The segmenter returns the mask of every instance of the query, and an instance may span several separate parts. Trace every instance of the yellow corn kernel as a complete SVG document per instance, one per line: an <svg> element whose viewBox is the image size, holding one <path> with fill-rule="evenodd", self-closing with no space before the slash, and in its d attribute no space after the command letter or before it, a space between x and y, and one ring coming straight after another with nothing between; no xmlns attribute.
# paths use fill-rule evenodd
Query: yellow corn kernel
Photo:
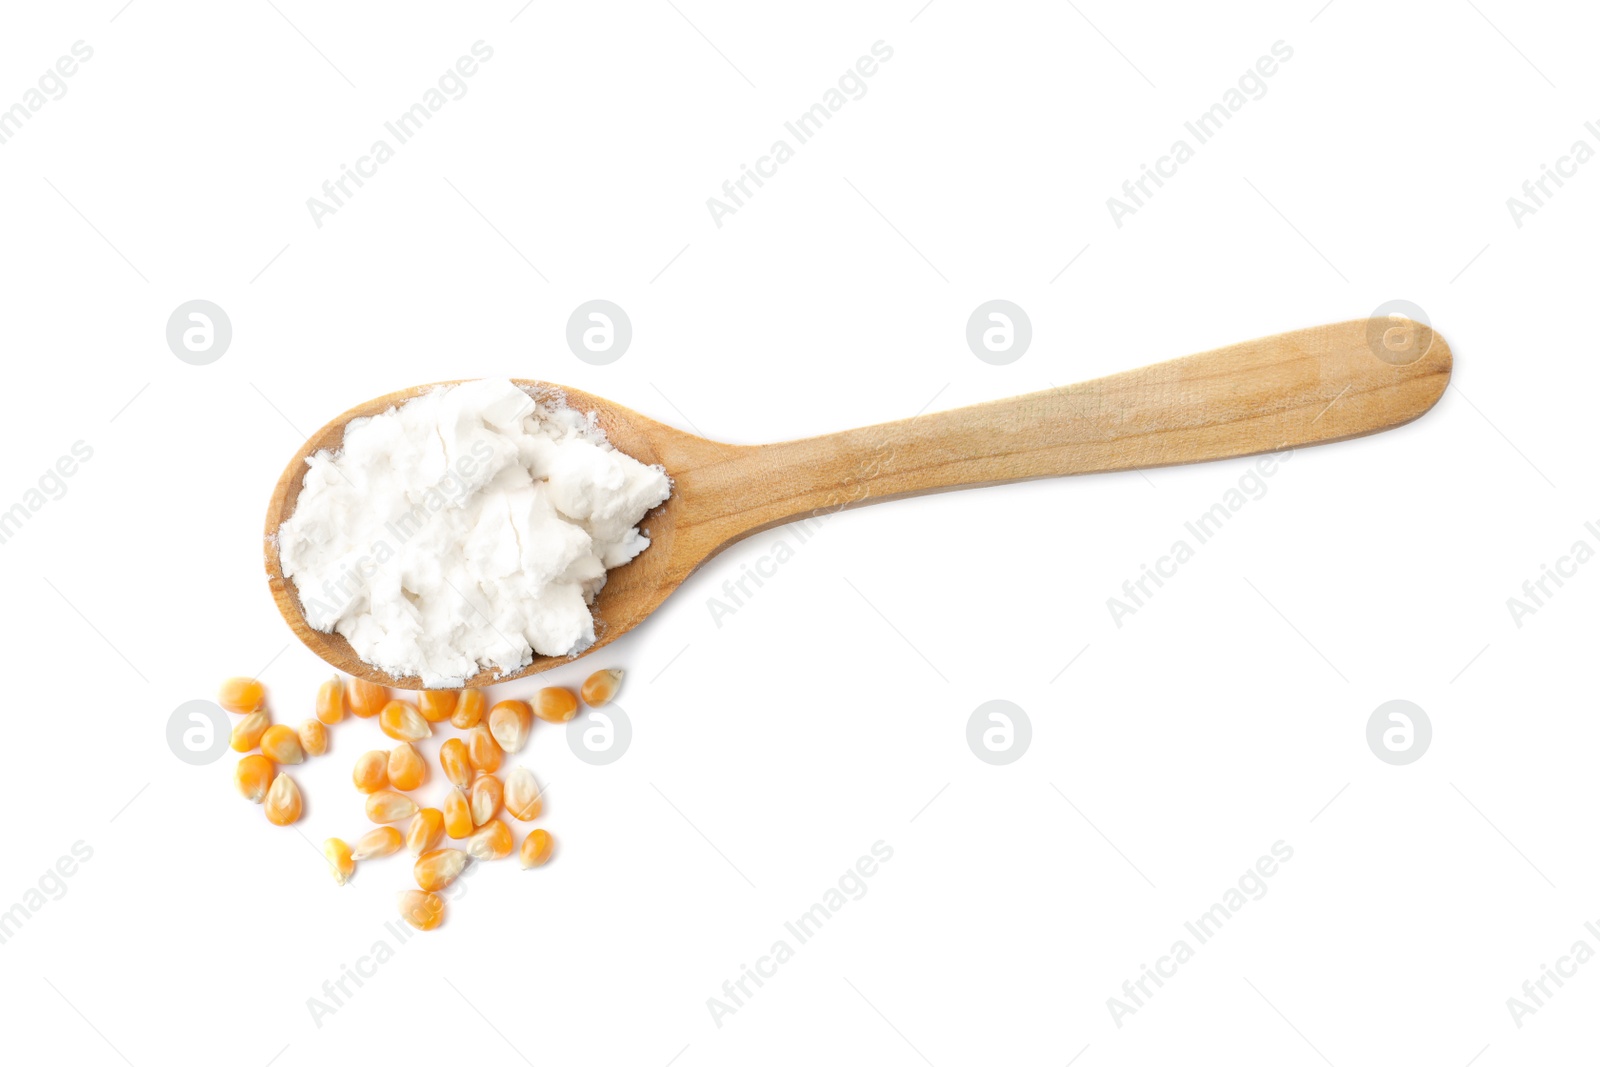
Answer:
<svg viewBox="0 0 1600 1067"><path fill-rule="evenodd" d="M407 890L398 894L398 905L401 916L415 928L425 931L435 929L442 922L445 908L443 899L434 893L416 890Z"/></svg>
<svg viewBox="0 0 1600 1067"><path fill-rule="evenodd" d="M620 686L624 673L621 669L609 669L594 672L583 683L580 692L583 702L591 707L599 707L613 699Z"/></svg>
<svg viewBox="0 0 1600 1067"><path fill-rule="evenodd" d="M310 718L301 723L296 732L301 748L306 756L320 756L326 753L328 745L328 735L325 725L317 718Z"/></svg>
<svg viewBox="0 0 1600 1067"><path fill-rule="evenodd" d="M444 826L449 837L457 840L468 837L473 831L474 825L472 821L469 802L465 793L459 789L453 788L447 794L442 807Z"/></svg>
<svg viewBox="0 0 1600 1067"><path fill-rule="evenodd" d="M486 695L481 689L464 689L460 693L456 706L450 718L451 724L459 730L468 730L477 725L481 719L487 705Z"/></svg>
<svg viewBox="0 0 1600 1067"><path fill-rule="evenodd" d="M503 752L514 753L520 751L526 743L532 727L532 711L526 702L514 700L499 701L490 711L488 722L490 733Z"/></svg>
<svg viewBox="0 0 1600 1067"><path fill-rule="evenodd" d="M557 687L545 687L536 694L533 704L533 711L540 719L554 723L564 723L571 720L578 713L578 698L568 689Z"/></svg>
<svg viewBox="0 0 1600 1067"><path fill-rule="evenodd" d="M530 831L520 847L519 858L523 869L541 866L549 860L553 850L553 839L549 833L542 829L535 829Z"/></svg>
<svg viewBox="0 0 1600 1067"><path fill-rule="evenodd" d="M376 823L393 823L411 818L419 809L414 800L404 794L388 790L379 790L368 795L366 802L366 812L370 820Z"/></svg>
<svg viewBox="0 0 1600 1067"><path fill-rule="evenodd" d="M431 727L414 706L399 700L390 700L379 713L379 725L384 733L395 740L406 741L417 741L431 736Z"/></svg>
<svg viewBox="0 0 1600 1067"><path fill-rule="evenodd" d="M375 750L365 753L357 759L353 770L352 777L355 787L361 792L371 794L383 789L388 785L387 771L389 754L381 750Z"/></svg>
<svg viewBox="0 0 1600 1067"><path fill-rule="evenodd" d="M473 774L466 743L459 738L449 738L442 744L439 754L439 760L446 777L459 789L467 789L470 785Z"/></svg>
<svg viewBox="0 0 1600 1067"><path fill-rule="evenodd" d="M242 796L254 803L262 803L277 773L275 765L265 757L258 754L250 754L239 760L234 775L235 785Z"/></svg>
<svg viewBox="0 0 1600 1067"><path fill-rule="evenodd" d="M358 861L390 855L398 851L404 845L404 838L401 832L393 826L380 826L363 835L352 845L352 856Z"/></svg>
<svg viewBox="0 0 1600 1067"><path fill-rule="evenodd" d="M447 721L455 710L458 700L458 693L454 690L424 690L419 693L419 711L423 718L430 723L437 723Z"/></svg>
<svg viewBox="0 0 1600 1067"><path fill-rule="evenodd" d="M488 725L483 722L468 732L467 746L470 765L476 770L485 773L492 773L500 768L504 753L492 734Z"/></svg>
<svg viewBox="0 0 1600 1067"><path fill-rule="evenodd" d="M386 688L370 681L352 678L347 686L347 700L350 712L358 717L369 718L377 715L390 699Z"/></svg>
<svg viewBox="0 0 1600 1067"><path fill-rule="evenodd" d="M542 811L542 791L532 772L525 767L518 766L511 771L504 780L503 803L506 811L519 821L530 821L538 817Z"/></svg>
<svg viewBox="0 0 1600 1067"><path fill-rule="evenodd" d="M443 889L452 883L464 869L470 857L466 853L456 849L444 848L428 851L418 858L414 865L414 876L417 884L422 890L431 892Z"/></svg>
<svg viewBox="0 0 1600 1067"><path fill-rule="evenodd" d="M263 806L267 818L273 825L284 826L289 825L297 821L302 813L303 803L299 788L288 774L278 774L274 779L264 800Z"/></svg>
<svg viewBox="0 0 1600 1067"><path fill-rule="evenodd" d="M335 880L340 885L344 885L355 871L355 860L350 846L339 838L329 838L324 842L323 851Z"/></svg>
<svg viewBox="0 0 1600 1067"><path fill-rule="evenodd" d="M387 771L388 782L397 790L408 791L417 788L426 777L426 764L422 756L410 742L404 742L391 750L388 756Z"/></svg>
<svg viewBox="0 0 1600 1067"><path fill-rule="evenodd" d="M472 834L466 841L465 848L468 855L477 860L496 860L504 858L512 853L514 845L512 833L506 823L497 819L492 819Z"/></svg>
<svg viewBox="0 0 1600 1067"><path fill-rule="evenodd" d="M262 754L278 764L298 764L304 761L305 755L298 736L292 727L282 724L275 724L268 727L259 740Z"/></svg>
<svg viewBox="0 0 1600 1067"><path fill-rule="evenodd" d="M411 821L406 834L406 844L411 853L419 856L438 847L444 837L445 829L443 813L439 809L431 808L421 808Z"/></svg>
<svg viewBox="0 0 1600 1067"><path fill-rule="evenodd" d="M234 677L227 680L221 686L218 697L218 702L225 710L238 714L248 714L257 710L261 707L265 694L264 685L253 678Z"/></svg>
<svg viewBox="0 0 1600 1067"><path fill-rule="evenodd" d="M341 679L336 676L322 683L318 690L315 706L315 715L318 720L327 725L332 725L342 721L347 709L345 690Z"/></svg>
<svg viewBox="0 0 1600 1067"><path fill-rule="evenodd" d="M264 708L247 714L232 727L230 744L233 750L241 753L250 751L257 746L262 736L271 725L270 715Z"/></svg>
<svg viewBox="0 0 1600 1067"><path fill-rule="evenodd" d="M503 797L503 786L500 780L490 773L478 777L472 784L469 796L469 802L473 824L481 827L499 811Z"/></svg>

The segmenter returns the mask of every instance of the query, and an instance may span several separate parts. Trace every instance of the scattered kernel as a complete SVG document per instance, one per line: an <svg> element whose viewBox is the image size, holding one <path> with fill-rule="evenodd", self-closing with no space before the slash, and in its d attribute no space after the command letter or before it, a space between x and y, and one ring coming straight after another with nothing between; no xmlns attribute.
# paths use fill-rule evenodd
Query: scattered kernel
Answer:
<svg viewBox="0 0 1600 1067"><path fill-rule="evenodd" d="M329 838L324 842L323 851L336 884L345 885L355 870L355 860L350 846L339 838Z"/></svg>
<svg viewBox="0 0 1600 1067"><path fill-rule="evenodd" d="M357 759L352 772L352 778L356 788L361 792L371 794L383 789L388 785L387 769L390 755L382 750L374 750L365 753Z"/></svg>
<svg viewBox="0 0 1600 1067"><path fill-rule="evenodd" d="M391 700L384 706L379 715L379 725L384 733L395 740L404 741L418 741L431 736L431 726L415 707L403 701Z"/></svg>
<svg viewBox="0 0 1600 1067"><path fill-rule="evenodd" d="M512 833L506 823L497 819L492 819L476 831L467 839L465 847L467 854L477 860L498 860L510 855L514 846Z"/></svg>
<svg viewBox="0 0 1600 1067"><path fill-rule="evenodd" d="M419 857L414 866L414 877L419 887L426 891L436 891L447 887L461 874L470 858L466 853L456 849L445 848L429 851Z"/></svg>
<svg viewBox="0 0 1600 1067"><path fill-rule="evenodd" d="M388 692L386 688L370 681L352 678L348 684L347 697L349 709L356 717L369 718L377 715L389 701Z"/></svg>
<svg viewBox="0 0 1600 1067"><path fill-rule="evenodd" d="M347 709L345 690L341 679L336 676L322 683L318 691L315 706L315 714L318 720L327 725L332 725L342 721Z"/></svg>
<svg viewBox="0 0 1600 1067"><path fill-rule="evenodd" d="M404 844L404 838L400 831L392 826L380 826L363 835L352 845L352 856L358 861L391 855L399 850Z"/></svg>
<svg viewBox="0 0 1600 1067"><path fill-rule="evenodd" d="M482 718L487 704L486 694L481 689L466 689L461 691L457 704L450 719L452 725L461 730L468 730L477 725Z"/></svg>
<svg viewBox="0 0 1600 1067"><path fill-rule="evenodd" d="M302 751L308 756L320 756L326 753L328 745L328 733L326 727L319 719L311 718L303 721L296 732Z"/></svg>
<svg viewBox="0 0 1600 1067"><path fill-rule="evenodd" d="M268 727L258 740L263 755L278 764L298 764L304 761L305 755L299 737L293 728L283 724L275 724Z"/></svg>
<svg viewBox="0 0 1600 1067"><path fill-rule="evenodd" d="M506 811L519 821L530 821L538 817L542 810L542 790L529 768L519 766L511 771L504 781L503 802Z"/></svg>
<svg viewBox="0 0 1600 1067"><path fill-rule="evenodd" d="M259 709L264 699L265 693L264 686L259 681L249 678L236 677L226 680L221 686L218 697L218 702L225 710L238 714L248 714Z"/></svg>
<svg viewBox="0 0 1600 1067"><path fill-rule="evenodd" d="M430 723L437 723L449 720L458 703L458 693L454 690L424 690L419 693L419 711L423 718Z"/></svg>
<svg viewBox="0 0 1600 1067"><path fill-rule="evenodd" d="M523 869L541 866L549 860L553 850L553 837L544 829L534 829L529 832L519 849L519 858Z"/></svg>
<svg viewBox="0 0 1600 1067"><path fill-rule="evenodd" d="M446 777L458 788L463 790L469 788L473 776L473 772L466 743L458 738L449 738L442 744L439 754L439 760Z"/></svg>
<svg viewBox="0 0 1600 1067"><path fill-rule="evenodd" d="M366 812L370 820L376 823L392 823L411 818L420 809L415 801L404 794L388 790L379 790L368 795L366 803Z"/></svg>
<svg viewBox="0 0 1600 1067"><path fill-rule="evenodd" d="M564 723L571 720L578 712L578 698L568 689L557 687L545 687L536 694L532 710L540 719L554 723Z"/></svg>
<svg viewBox="0 0 1600 1067"><path fill-rule="evenodd" d="M302 813L303 803L299 788L288 774L279 774L273 781L264 800L263 806L267 818L273 825L284 826L289 825L297 821Z"/></svg>
<svg viewBox="0 0 1600 1067"><path fill-rule="evenodd" d="M239 760L234 775L235 785L242 796L254 803L262 803L277 773L273 762L258 754L250 754Z"/></svg>
<svg viewBox="0 0 1600 1067"><path fill-rule="evenodd" d="M520 751L526 743L532 727L533 713L526 701L507 700L496 703L489 713L489 730L495 741L504 752L514 753Z"/></svg>
<svg viewBox="0 0 1600 1067"><path fill-rule="evenodd" d="M435 893L409 889L398 894L399 912L406 921L418 929L425 931L435 929L442 921L444 913L444 901Z"/></svg>
<svg viewBox="0 0 1600 1067"><path fill-rule="evenodd" d="M452 788L446 796L442 810L445 829L451 839L462 839L467 837L473 832L474 826L471 815L469 802L465 793L460 789Z"/></svg>
<svg viewBox="0 0 1600 1067"><path fill-rule="evenodd" d="M503 758L503 752L487 724L481 723L468 732L467 748L470 765L476 770L485 773L492 773L499 769Z"/></svg>
<svg viewBox="0 0 1600 1067"><path fill-rule="evenodd" d="M498 812L503 798L503 786L500 780L490 773L478 777L472 784L469 799L472 820L475 826L482 826Z"/></svg>
<svg viewBox="0 0 1600 1067"><path fill-rule="evenodd" d="M580 691L583 702L591 707L599 707L611 701L620 687L624 672L619 669L609 669L594 672L584 682Z"/></svg>
<svg viewBox="0 0 1600 1067"><path fill-rule="evenodd" d="M419 856L438 847L445 835L444 814L437 808L421 808L409 825L406 836L407 847L412 854Z"/></svg>
<svg viewBox="0 0 1600 1067"><path fill-rule="evenodd" d="M426 762L414 746L409 742L403 742L389 752L387 766L387 775L389 783L397 790L408 791L417 788L426 777Z"/></svg>
<svg viewBox="0 0 1600 1067"><path fill-rule="evenodd" d="M263 709L248 713L232 728L230 744L233 750L241 753L250 751L257 746L262 736L271 724L269 713Z"/></svg>

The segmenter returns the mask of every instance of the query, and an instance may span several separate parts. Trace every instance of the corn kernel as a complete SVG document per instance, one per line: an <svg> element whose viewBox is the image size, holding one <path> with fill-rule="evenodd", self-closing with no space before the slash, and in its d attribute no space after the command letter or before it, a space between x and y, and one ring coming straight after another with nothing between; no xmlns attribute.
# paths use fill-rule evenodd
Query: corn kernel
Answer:
<svg viewBox="0 0 1600 1067"><path fill-rule="evenodd" d="M388 782L397 790L408 791L417 788L426 777L426 764L422 756L410 742L404 742L391 750L388 756L387 769Z"/></svg>
<svg viewBox="0 0 1600 1067"><path fill-rule="evenodd" d="M389 754L381 750L375 750L365 753L357 759L351 775L355 786L360 792L371 794L383 789L388 785L387 771Z"/></svg>
<svg viewBox="0 0 1600 1067"><path fill-rule="evenodd" d="M503 757L503 752L487 724L481 723L468 732L467 748L470 765L476 770L485 773L492 773L500 768Z"/></svg>
<svg viewBox="0 0 1600 1067"><path fill-rule="evenodd" d="M497 819L492 819L472 834L466 841L465 848L468 855L477 860L495 860L505 858L513 851L513 836L506 823Z"/></svg>
<svg viewBox="0 0 1600 1067"><path fill-rule="evenodd" d="M324 842L323 851L337 885L345 885L355 870L355 860L350 846L339 838L329 838Z"/></svg>
<svg viewBox="0 0 1600 1067"><path fill-rule="evenodd" d="M270 715L264 708L247 714L232 727L230 744L233 750L241 753L250 751L257 746L262 736L271 725Z"/></svg>
<svg viewBox="0 0 1600 1067"><path fill-rule="evenodd" d="M444 825L449 838L458 840L469 836L475 827L472 821L469 802L465 793L459 789L453 788L447 794L442 806Z"/></svg>
<svg viewBox="0 0 1600 1067"><path fill-rule="evenodd" d="M310 718L301 723L296 732L301 747L306 756L320 756L326 753L328 745L328 734L325 725L317 718Z"/></svg>
<svg viewBox="0 0 1600 1067"><path fill-rule="evenodd" d="M419 809L415 801L404 794L388 790L379 790L368 795L365 807L369 819L376 823L393 823L411 818Z"/></svg>
<svg viewBox="0 0 1600 1067"><path fill-rule="evenodd" d="M439 754L439 760L446 777L458 788L463 790L469 787L474 773L470 763L467 744L459 738L449 738L442 744Z"/></svg>
<svg viewBox="0 0 1600 1067"><path fill-rule="evenodd" d="M424 690L419 693L419 712L425 720L431 723L437 723L449 720L456 707L458 700L458 693L454 690Z"/></svg>
<svg viewBox="0 0 1600 1067"><path fill-rule="evenodd" d="M564 723L571 720L578 713L578 698L568 689L557 687L545 687L538 692L533 703L533 711L540 719L554 723Z"/></svg>
<svg viewBox="0 0 1600 1067"><path fill-rule="evenodd" d="M399 911L402 917L415 928L425 931L435 929L442 921L444 913L444 900L435 893L409 889L398 894Z"/></svg>
<svg viewBox="0 0 1600 1067"><path fill-rule="evenodd" d="M301 795L295 782L286 774L277 774L264 800L263 806L267 818L273 825L284 826L289 825L297 821L302 813L303 803Z"/></svg>
<svg viewBox="0 0 1600 1067"><path fill-rule="evenodd" d="M242 796L254 803L262 803L268 792L272 782L277 773L275 765L265 757L258 754L246 755L238 762L234 775L235 785Z"/></svg>
<svg viewBox="0 0 1600 1067"><path fill-rule="evenodd" d="M499 779L490 773L478 777L472 784L469 796L469 802L472 820L475 826L482 826L499 811L503 795L503 786Z"/></svg>
<svg viewBox="0 0 1600 1067"><path fill-rule="evenodd" d="M489 713L489 731L502 751L512 753L520 751L526 743L532 727L532 711L526 702L514 700L506 700L495 704Z"/></svg>
<svg viewBox="0 0 1600 1067"><path fill-rule="evenodd" d="M347 695L349 709L356 717L369 718L377 715L389 700L388 692L385 687L366 680L352 678L348 684Z"/></svg>
<svg viewBox="0 0 1600 1067"><path fill-rule="evenodd" d="M414 706L399 700L390 700L379 714L379 725L384 733L395 740L404 741L417 741L431 736L431 727Z"/></svg>
<svg viewBox="0 0 1600 1067"><path fill-rule="evenodd" d="M553 850L553 839L549 833L542 829L535 829L530 831L520 847L519 858L523 869L541 866L549 860Z"/></svg>
<svg viewBox="0 0 1600 1067"><path fill-rule="evenodd" d="M477 725L481 719L487 706L486 694L481 689L465 689L460 692L457 704L450 718L451 724L459 730L468 730Z"/></svg>
<svg viewBox="0 0 1600 1067"><path fill-rule="evenodd" d="M275 724L268 727L259 740L262 754L278 764L298 764L304 761L305 755L298 736L292 727L282 724Z"/></svg>
<svg viewBox="0 0 1600 1067"><path fill-rule="evenodd" d="M438 847L445 835L444 815L438 808L422 808L413 819L408 828L406 836L406 844L411 853L419 856Z"/></svg>
<svg viewBox="0 0 1600 1067"><path fill-rule="evenodd" d="M332 725L342 721L347 709L347 703L343 682L337 675L319 686L315 706L315 714L318 720L327 725Z"/></svg>
<svg viewBox="0 0 1600 1067"><path fill-rule="evenodd" d="M624 672L619 669L609 669L594 672L584 682L580 691L583 702L591 707L599 707L611 701L620 687Z"/></svg>
<svg viewBox="0 0 1600 1067"><path fill-rule="evenodd" d="M429 851L420 856L414 865L414 875L417 885L424 891L437 891L445 888L453 882L465 868L470 857L466 853L456 849L444 848Z"/></svg>
<svg viewBox="0 0 1600 1067"><path fill-rule="evenodd" d="M352 845L352 856L358 861L391 855L399 850L404 844L404 838L400 831L392 826L380 826L363 835Z"/></svg>
<svg viewBox="0 0 1600 1067"><path fill-rule="evenodd" d="M259 681L249 678L236 677L226 680L221 686L218 697L218 702L225 710L238 714L250 714L261 707L265 694L264 686Z"/></svg>
<svg viewBox="0 0 1600 1067"><path fill-rule="evenodd" d="M525 767L520 766L510 771L505 780L503 794L503 804L508 813L520 821L531 821L542 813L542 791L532 772Z"/></svg>

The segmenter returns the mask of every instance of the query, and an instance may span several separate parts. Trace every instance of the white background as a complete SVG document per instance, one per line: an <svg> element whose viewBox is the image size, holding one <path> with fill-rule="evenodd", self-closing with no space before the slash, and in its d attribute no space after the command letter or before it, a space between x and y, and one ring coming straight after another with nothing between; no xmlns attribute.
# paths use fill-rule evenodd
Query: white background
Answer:
<svg viewBox="0 0 1600 1067"><path fill-rule="evenodd" d="M79 39L95 55L0 151L0 286L9 382L0 506L15 504L80 439L94 455L0 552L9 703L0 910L18 903L78 840L94 853L0 950L5 1057L12 1062L317 1064L468 1057L480 1063L1158 1063L1201 1059L1280 1064L1571 1062L1591 1049L1600 964L1585 966L1519 1029L1505 1003L1599 921L1591 565L1517 628L1505 602L1600 519L1591 482L1593 252L1600 164L1589 164L1519 229L1505 203L1598 120L1594 13L1574 4L1318 2L1205 5L886 3L343 4L108 0L8 8L0 43L0 106L12 105ZM191 768L166 748L167 716L229 675L261 672L279 718L302 719L327 668L288 634L261 573L261 520L273 482L306 433L364 398L436 379L508 374L569 384L717 439L749 443L804 436L1045 388L1282 330L1362 317L1392 298L1417 302L1456 350L1455 383L1432 413L1399 431L1297 453L1144 610L1115 627L1105 603L1246 473L1250 461L1026 484L898 502L838 516L719 628L706 600L791 533L771 530L716 558L626 640L545 678L574 686L593 666L624 666L633 747L609 768L580 764L558 729L539 725L525 758L550 789L545 818L560 851L543 871L484 864L437 933L411 939L319 1027L306 1003L385 938L407 859L372 861L340 890L309 843L366 829L348 766L383 740L372 721L337 728L330 755L296 770L309 807L298 831L274 828L231 790L232 758ZM480 39L495 50L467 88L319 230L305 204ZM895 54L826 128L719 230L704 204L881 39ZM1294 56L1145 208L1115 227L1105 203L1281 39ZM1106 1002L1281 839L1295 854L1228 926L1120 1028ZM742 1008L716 1026L706 1005L880 839L894 858ZM567 315L596 296L624 306L636 336L622 360L595 368L566 350ZM1034 344L1008 367L980 363L963 340L972 308L999 296L1028 310ZM171 310L201 297L228 311L235 338L212 366L180 363L163 338ZM1396 697L1425 708L1435 739L1418 763L1389 767L1366 748L1368 715ZM979 762L964 741L973 708L1003 697L1031 716L1032 748L1007 768Z"/></svg>

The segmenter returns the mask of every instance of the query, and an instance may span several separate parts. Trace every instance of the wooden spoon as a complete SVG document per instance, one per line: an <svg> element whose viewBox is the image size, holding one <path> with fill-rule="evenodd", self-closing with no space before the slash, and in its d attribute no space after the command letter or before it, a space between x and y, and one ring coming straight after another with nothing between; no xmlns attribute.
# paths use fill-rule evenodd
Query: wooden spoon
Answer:
<svg viewBox="0 0 1600 1067"><path fill-rule="evenodd" d="M1362 436L1408 423L1430 409L1448 385L1452 364L1450 348L1430 327L1398 316L1354 321L1285 333L1056 389L819 437L761 446L728 445L694 436L587 393L525 380L517 384L557 390L579 411L593 411L612 444L645 464L661 464L674 481L672 496L644 519L652 544L634 560L612 572L593 606L598 640L584 654L602 648L636 627L705 561L745 536L804 517L899 497L1046 477L1162 466L1255 454ZM418 677L393 678L359 659L343 636L313 630L302 613L298 594L282 576L275 533L294 508L312 452L340 449L346 422L396 407L434 385L384 395L351 409L316 432L294 456L276 486L267 512L265 558L271 591L284 618L306 646L344 673L398 688L423 688ZM541 656L513 675L480 672L466 684L482 686L549 669L573 658Z"/></svg>

